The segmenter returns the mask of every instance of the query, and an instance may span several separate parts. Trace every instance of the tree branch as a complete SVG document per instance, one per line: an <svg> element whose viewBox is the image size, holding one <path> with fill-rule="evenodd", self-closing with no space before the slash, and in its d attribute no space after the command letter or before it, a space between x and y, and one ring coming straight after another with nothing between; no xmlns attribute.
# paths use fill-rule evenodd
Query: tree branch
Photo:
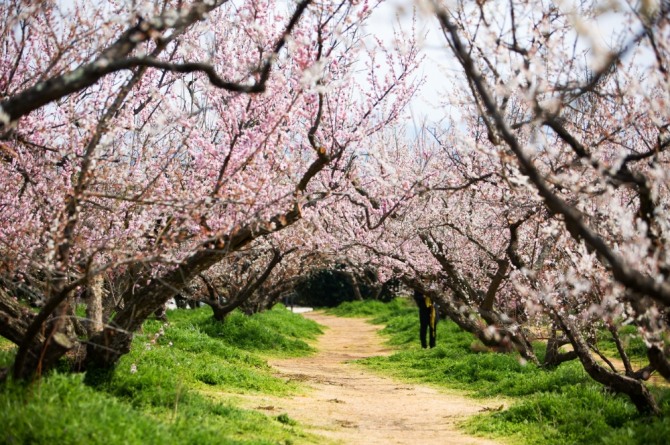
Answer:
<svg viewBox="0 0 670 445"><path fill-rule="evenodd" d="M478 71L469 53L462 42L457 28L452 22L445 11L441 10L436 13L446 34L450 37L450 41L468 78L472 80L489 116L494 120L497 129L517 159L521 168L522 173L530 179L547 206L552 212L560 214L564 217L565 223L574 239L581 238L590 246L598 252L600 261L610 268L615 279L619 282L639 295L647 295L665 306L670 306L670 283L659 281L634 269L618 254L594 231L586 224L580 212L562 199L551 190L546 182L525 153L522 146L509 127L491 94L482 75Z"/></svg>

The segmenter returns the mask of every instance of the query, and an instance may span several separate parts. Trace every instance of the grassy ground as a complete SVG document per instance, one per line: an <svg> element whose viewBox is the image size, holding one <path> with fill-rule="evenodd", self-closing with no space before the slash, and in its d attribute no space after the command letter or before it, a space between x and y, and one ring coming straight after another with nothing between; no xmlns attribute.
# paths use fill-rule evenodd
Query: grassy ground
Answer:
<svg viewBox="0 0 670 445"><path fill-rule="evenodd" d="M661 419L641 418L626 397L613 395L591 380L576 361L563 364L554 370L545 370L530 364L522 364L517 357L506 354L473 352L471 346L475 340L472 335L462 332L454 323L442 321L438 324L438 347L428 350L420 350L418 338L418 316L416 308L407 300L398 299L387 305L376 302L360 302L346 303L330 311L336 315L374 317L372 322L386 325L382 333L387 336L390 344L402 347L400 351L388 357L377 357L361 361L368 367L382 373L414 382L429 383L443 387L465 390L475 397L503 397L510 401L509 408L476 416L463 424L463 428L470 433L506 439L513 444L667 444L670 436L670 393L665 389L652 387L666 415ZM640 340L632 337L626 339L634 349L639 347ZM538 352L541 357L544 352L539 347Z"/></svg>
<svg viewBox="0 0 670 445"><path fill-rule="evenodd" d="M149 444L269 444L318 443L318 438L304 433L285 413L273 418L253 411L241 410L225 402L225 398L211 396L212 393L243 393L256 392L279 395L294 393L300 389L295 385L273 377L265 360L266 356L297 356L309 354L313 351L305 341L314 338L321 332L317 324L278 307L271 311L249 317L234 312L224 323L214 322L209 308L168 312L169 322L149 321L134 341L131 352L122 358L114 373L107 377L92 375L86 376L54 372L41 380L28 385L11 382L0 386L0 444ZM14 353L4 341L0 346L0 366L8 366Z"/></svg>

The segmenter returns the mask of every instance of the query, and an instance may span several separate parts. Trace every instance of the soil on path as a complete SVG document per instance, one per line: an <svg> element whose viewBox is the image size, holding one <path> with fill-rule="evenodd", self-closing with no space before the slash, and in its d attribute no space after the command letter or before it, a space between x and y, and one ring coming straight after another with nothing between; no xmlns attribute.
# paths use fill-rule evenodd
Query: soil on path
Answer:
<svg viewBox="0 0 670 445"><path fill-rule="evenodd" d="M282 378L306 382L312 388L306 394L288 398L262 397L247 401L249 407L277 413L283 413L305 425L309 431L345 444L423 444L493 445L499 442L480 438L466 436L455 427L457 422L482 410L498 408L502 402L473 400L458 394L446 392L427 386L403 383L377 375L349 361L373 356L388 355L394 351L382 345L382 339L375 333L379 328L362 319L333 317L319 312L311 312L303 315L327 327L325 334L320 337L316 346L319 352L315 356L289 359L274 359L269 362Z"/></svg>

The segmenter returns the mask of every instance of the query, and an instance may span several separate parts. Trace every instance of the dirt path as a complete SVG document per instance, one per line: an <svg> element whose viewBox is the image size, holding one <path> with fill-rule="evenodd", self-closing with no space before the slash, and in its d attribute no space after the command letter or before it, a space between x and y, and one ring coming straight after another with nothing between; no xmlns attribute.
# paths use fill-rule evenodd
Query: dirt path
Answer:
<svg viewBox="0 0 670 445"><path fill-rule="evenodd" d="M500 402L485 402L469 399L457 394L449 393L425 386L402 383L376 375L349 361L366 357L391 354L391 350L382 345L382 339L375 333L379 328L360 319L334 317L317 312L303 314L328 328L315 346L320 350L315 356L303 358L271 360L270 364L285 378L307 382L312 389L307 394L289 398L264 397L246 401L254 408L288 415L304 425L312 432L345 444L434 444L493 445L495 441L465 436L455 428L455 423L486 408L500 406Z"/></svg>

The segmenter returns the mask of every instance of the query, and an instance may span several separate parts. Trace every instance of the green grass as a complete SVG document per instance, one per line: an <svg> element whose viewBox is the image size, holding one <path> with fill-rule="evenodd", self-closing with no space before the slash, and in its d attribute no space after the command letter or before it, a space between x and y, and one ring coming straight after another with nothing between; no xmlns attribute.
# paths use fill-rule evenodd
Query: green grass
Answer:
<svg viewBox="0 0 670 445"><path fill-rule="evenodd" d="M638 331L638 327L631 325L620 327L619 334L622 344L631 361L636 362L648 362L647 357L647 349L644 341ZM598 346L601 351L607 355L618 357L618 352L610 333L605 329L598 330Z"/></svg>
<svg viewBox="0 0 670 445"><path fill-rule="evenodd" d="M250 351L261 352L266 354L299 356L308 354L314 351L304 340L314 339L322 332L317 324L302 317L285 310L277 310L260 313L250 317L245 316L239 312L234 312L227 317L224 323L217 322L208 316L201 325L202 332L215 339L221 340L226 344Z"/></svg>
<svg viewBox="0 0 670 445"><path fill-rule="evenodd" d="M385 323L389 316L396 316L400 314L408 314L414 311L406 299L395 299L388 303L372 300L345 302L334 308L326 309L327 313L343 317L374 317L373 322L379 324Z"/></svg>
<svg viewBox="0 0 670 445"><path fill-rule="evenodd" d="M131 352L123 357L112 374L71 375L54 372L33 384L26 384L9 381L0 386L0 444L49 444L53 443L82 444L142 444L146 443L179 444L264 444L319 443L319 439L301 431L300 426L286 415L272 417L253 411L239 409L229 403L231 393L259 393L283 396L300 391L298 383L289 383L273 376L264 357L271 356L301 356L313 352L307 342L321 332L317 324L278 307L265 313L247 317L236 311L223 323L213 321L209 308L168 312L168 324L150 319L143 327L143 331L134 339ZM13 352L0 348L0 362L9 363Z"/></svg>
<svg viewBox="0 0 670 445"><path fill-rule="evenodd" d="M45 444L49 443L70 444L142 444L146 443L181 444L271 444L294 441L300 433L285 426L279 421L254 412L241 410L225 404L215 403L193 392L185 393L182 401L178 406L164 407L158 406L151 410L134 407L114 396L94 389L83 384L81 375L61 375L55 374L32 386L10 383L2 387L0 402L0 420L3 426L0 441L7 444Z"/></svg>
<svg viewBox="0 0 670 445"><path fill-rule="evenodd" d="M16 346L11 342L0 336L0 368L5 368L10 366L13 362L13 358L16 352Z"/></svg>
<svg viewBox="0 0 670 445"><path fill-rule="evenodd" d="M387 305L381 305L377 302L359 302L347 303L329 312L345 316L368 316L375 323L383 323L387 326L381 331L391 345L400 346L399 351L389 357L375 357L359 361L370 369L408 381L467 391L471 396L481 398L501 397L509 407L503 410L474 416L461 424L467 433L505 439L516 444L665 444L670 436L670 422L667 416L660 419L649 419L639 416L627 397L612 394L591 380L577 361L565 363L552 370L546 370L531 364L523 364L519 357L509 354L472 352L471 346L477 340L450 321L439 321L437 331L437 348L424 350L419 347L417 310L409 299L399 299ZM670 414L670 395L666 389L653 388L666 416ZM537 352L541 357L544 352L540 346Z"/></svg>

